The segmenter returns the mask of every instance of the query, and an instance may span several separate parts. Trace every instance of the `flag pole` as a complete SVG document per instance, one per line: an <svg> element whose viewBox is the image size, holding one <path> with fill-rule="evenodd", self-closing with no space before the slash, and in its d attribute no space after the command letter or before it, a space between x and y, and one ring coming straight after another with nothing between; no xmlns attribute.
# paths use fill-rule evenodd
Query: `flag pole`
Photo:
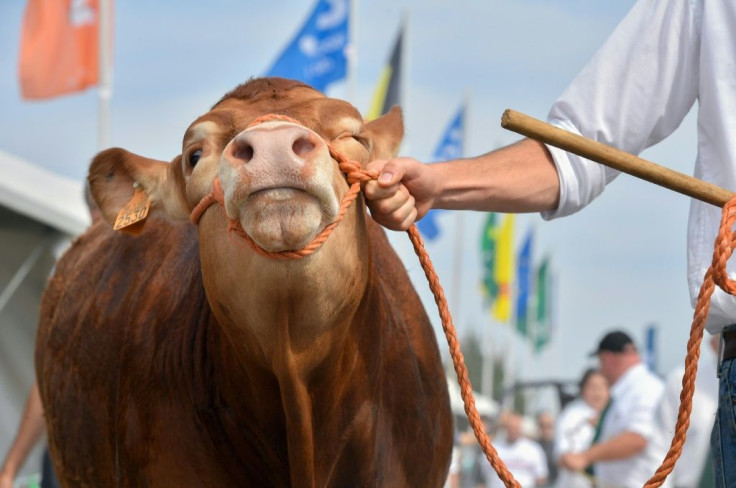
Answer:
<svg viewBox="0 0 736 488"><path fill-rule="evenodd" d="M461 295L460 290L461 286L461 278L463 261L462 257L462 247L464 239L464 225L463 212L455 212L455 233L453 259L452 288L450 300L452 312L455 317L460 317L460 307ZM447 362L447 375L452 376L454 369L452 362Z"/></svg>
<svg viewBox="0 0 736 488"><path fill-rule="evenodd" d="M453 313L456 317L460 317L461 295L462 282L461 278L463 263L463 255L462 251L464 239L464 219L463 212L455 212L455 234L453 258L452 290L451 299L452 309ZM463 157L465 153L466 143L467 102L464 100L462 110L462 119L460 125L462 127L459 157ZM448 362L448 375L453 375L453 370L452 365Z"/></svg>
<svg viewBox="0 0 736 488"><path fill-rule="evenodd" d="M399 81L398 92L399 90L398 98L404 118L405 124L408 116L411 112L409 108L407 87L409 78L409 48L408 44L409 30L409 10L405 9L402 14L400 26L401 46L399 47L401 60L400 65L401 76ZM402 154L411 153L411 137L405 133L402 141L401 148Z"/></svg>
<svg viewBox="0 0 736 488"><path fill-rule="evenodd" d="M112 92L112 79L111 38L112 28L111 24L112 10L112 4L113 0L100 0L99 23L99 82L98 91L99 99L98 122L98 147L100 151L110 146L109 140L110 128L110 103Z"/></svg>
<svg viewBox="0 0 736 488"><path fill-rule="evenodd" d="M483 348L482 361L481 388L481 394L493 400L494 388L495 366L495 332L497 324L491 313L490 324L485 335L485 347ZM464 124L468 117L470 94L469 88L465 93L464 98L464 105L465 109L464 114L465 119ZM464 145L467 131L463 131Z"/></svg>
<svg viewBox="0 0 736 488"><path fill-rule="evenodd" d="M347 88L347 100L354 104L356 103L357 65L358 60L357 37L357 24L358 0L350 0L348 17L349 29L348 73Z"/></svg>

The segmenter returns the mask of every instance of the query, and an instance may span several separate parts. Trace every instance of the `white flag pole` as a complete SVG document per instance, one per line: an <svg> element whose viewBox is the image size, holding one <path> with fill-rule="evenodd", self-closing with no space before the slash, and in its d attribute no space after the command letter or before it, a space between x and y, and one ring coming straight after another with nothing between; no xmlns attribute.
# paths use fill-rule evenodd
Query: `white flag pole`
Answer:
<svg viewBox="0 0 736 488"><path fill-rule="evenodd" d="M99 100L98 123L98 148L101 150L108 148L110 144L109 140L110 128L110 103L112 92L112 44L111 40L112 34L112 0L99 0L99 84L98 88Z"/></svg>
<svg viewBox="0 0 736 488"><path fill-rule="evenodd" d="M348 29L349 33L348 48L347 56L348 60L347 89L347 100L356 105L356 94L357 72L358 55L357 42L358 37L357 26L358 0L350 0L349 5Z"/></svg>
<svg viewBox="0 0 736 488"><path fill-rule="evenodd" d="M463 211L455 212L455 234L453 256L453 265L452 282L450 302L452 314L456 317L461 317L461 309L462 281L461 277L463 273L463 244L465 240L464 219ZM466 113L467 107L467 101L464 101L463 112L461 124L462 132L461 131L460 153L457 157L463 157L465 152L466 136L466 123L467 117ZM453 371L453 365L448 363L447 374L451 376Z"/></svg>

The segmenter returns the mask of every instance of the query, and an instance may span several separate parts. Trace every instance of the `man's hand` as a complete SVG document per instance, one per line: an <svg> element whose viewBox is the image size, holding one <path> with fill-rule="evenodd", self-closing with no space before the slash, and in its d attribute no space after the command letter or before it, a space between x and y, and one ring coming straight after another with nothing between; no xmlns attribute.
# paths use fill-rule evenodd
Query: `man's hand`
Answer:
<svg viewBox="0 0 736 488"><path fill-rule="evenodd" d="M13 488L13 476L10 474L3 472L4 473L0 473L0 488Z"/></svg>
<svg viewBox="0 0 736 488"><path fill-rule="evenodd" d="M572 471L578 472L582 471L590 464L585 453L574 453L570 452L562 455L559 460L559 464L564 467Z"/></svg>
<svg viewBox="0 0 736 488"><path fill-rule="evenodd" d="M364 193L373 218L382 225L393 230L407 230L415 221L420 219L431 209L438 190L438 184L433 181L431 173L426 165L412 158L395 158L388 160L376 160L367 165L367 170L378 171L380 175L377 181L371 181L365 184Z"/></svg>

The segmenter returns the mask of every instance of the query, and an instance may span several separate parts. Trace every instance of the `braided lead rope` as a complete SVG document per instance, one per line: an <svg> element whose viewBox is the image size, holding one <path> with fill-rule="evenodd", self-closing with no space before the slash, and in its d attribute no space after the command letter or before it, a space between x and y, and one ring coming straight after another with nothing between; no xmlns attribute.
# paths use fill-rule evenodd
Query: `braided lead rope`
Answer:
<svg viewBox="0 0 736 488"><path fill-rule="evenodd" d="M468 373L444 292L419 232L413 223L407 232L424 271L438 308L444 333L447 340L461 392L465 411L476 438L482 449L486 458L503 482L506 488L522 488L499 457L486 432L475 405L474 395Z"/></svg>
<svg viewBox="0 0 736 488"><path fill-rule="evenodd" d="M489 439L476 408L472 387L443 290L416 226L412 225L407 232L427 278L441 317L442 327L446 337L461 391L465 411L475 435L487 459L507 488L522 488L500 458ZM361 183L377 179L378 173L363 170L359 162L351 161L328 144L328 148L332 157L336 159L340 169L346 176L350 189L344 198L336 221L329 225L309 244L302 250L273 253L263 249L254 242L242 229L239 222L230 219L229 229L245 239L258 254L276 259L299 259L315 252L327 238L341 220L347 209L357 196ZM211 193L207 195L196 205L191 214L190 219L193 224L197 225L203 213L214 203L224 206L224 198L220 181L215 179ZM270 120L285 120L299 124L299 122L284 115L267 114L254 120L248 127Z"/></svg>
<svg viewBox="0 0 736 488"><path fill-rule="evenodd" d="M715 242L712 263L706 273L700 289L696 305L689 339L687 345L687 352L685 370L682 381L681 401L676 422L675 432L670 448L661 465L643 488L653 488L661 486L674 467L681 453L690 421L690 417L701 343L710 305L710 299L716 285L731 295L736 295L736 283L728 278L726 264L736 246L736 234L733 229L736 218L736 196L724 204L719 231Z"/></svg>

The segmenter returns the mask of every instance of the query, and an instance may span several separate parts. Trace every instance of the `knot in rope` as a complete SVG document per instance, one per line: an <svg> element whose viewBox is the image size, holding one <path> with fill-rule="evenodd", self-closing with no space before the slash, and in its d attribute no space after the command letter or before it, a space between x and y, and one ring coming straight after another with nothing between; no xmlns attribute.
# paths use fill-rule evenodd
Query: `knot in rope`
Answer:
<svg viewBox="0 0 736 488"><path fill-rule="evenodd" d="M356 183L362 183L378 179L378 172L365 170L363 169L361 164L357 161L348 159L338 151L330 144L327 145L331 156L338 162L338 166L341 172L345 174L348 184L352 185Z"/></svg>

